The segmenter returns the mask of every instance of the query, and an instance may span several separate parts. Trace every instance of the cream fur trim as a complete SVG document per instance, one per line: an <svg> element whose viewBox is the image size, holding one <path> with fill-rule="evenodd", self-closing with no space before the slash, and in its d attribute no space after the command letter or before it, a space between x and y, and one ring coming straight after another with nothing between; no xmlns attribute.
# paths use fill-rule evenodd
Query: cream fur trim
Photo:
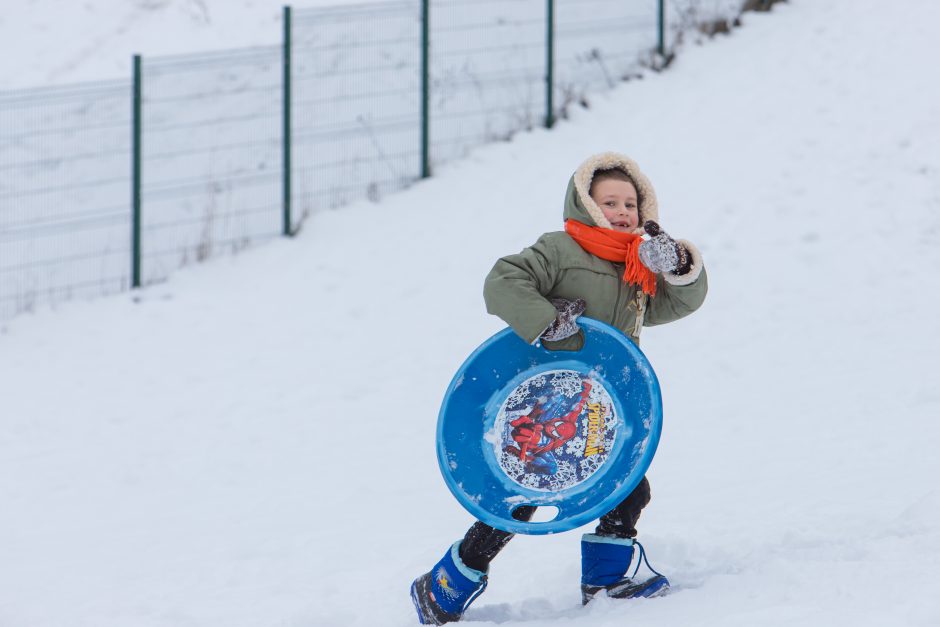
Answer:
<svg viewBox="0 0 940 627"><path fill-rule="evenodd" d="M642 226L646 220L653 220L658 222L658 205L654 189L650 181L641 171L637 163L624 155L612 152L607 152L592 156L582 163L575 172L574 181L577 193L583 205L598 227L610 229L611 225L589 194L590 186L596 170L618 168L624 171L635 183L640 200L639 213L639 225L635 233L644 234Z"/></svg>
<svg viewBox="0 0 940 627"><path fill-rule="evenodd" d="M704 266L700 251L689 241L680 239L676 241L687 249L692 257L692 265L690 271L684 275L677 275L670 272L666 272L662 275L665 281L671 285L680 286L688 285L695 282L699 277Z"/></svg>

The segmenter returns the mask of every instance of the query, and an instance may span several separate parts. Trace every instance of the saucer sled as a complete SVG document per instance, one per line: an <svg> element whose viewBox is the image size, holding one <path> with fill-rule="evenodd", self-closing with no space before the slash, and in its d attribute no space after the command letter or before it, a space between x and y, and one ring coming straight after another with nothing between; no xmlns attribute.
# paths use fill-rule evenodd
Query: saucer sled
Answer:
<svg viewBox="0 0 940 627"><path fill-rule="evenodd" d="M582 316L578 321L584 335L584 347L578 351L551 351L538 344L530 345L508 328L487 339L459 368L445 394L438 420L437 457L446 485L461 504L476 518L503 531L539 535L571 530L600 517L621 502L642 481L656 451L662 429L662 404L658 380L648 360L632 341L612 326ZM513 510L524 505L540 506L555 514L549 521L537 514L539 522L515 520Z"/></svg>

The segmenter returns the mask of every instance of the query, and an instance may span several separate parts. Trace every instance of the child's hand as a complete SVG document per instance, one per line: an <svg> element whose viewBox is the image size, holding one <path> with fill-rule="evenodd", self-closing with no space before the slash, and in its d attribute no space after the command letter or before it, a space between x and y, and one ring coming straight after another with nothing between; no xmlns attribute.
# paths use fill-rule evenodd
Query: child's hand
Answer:
<svg viewBox="0 0 940 627"><path fill-rule="evenodd" d="M655 273L670 272L681 275L688 273L692 263L691 256L685 248L662 230L655 221L649 220L644 223L644 230L652 237L640 244L638 253L641 262Z"/></svg>
<svg viewBox="0 0 940 627"><path fill-rule="evenodd" d="M550 341L557 341L567 338L576 334L580 330L575 319L585 312L586 304L583 299L578 299L571 301L564 299L557 298L550 300L557 312L556 320L542 333L541 338Z"/></svg>

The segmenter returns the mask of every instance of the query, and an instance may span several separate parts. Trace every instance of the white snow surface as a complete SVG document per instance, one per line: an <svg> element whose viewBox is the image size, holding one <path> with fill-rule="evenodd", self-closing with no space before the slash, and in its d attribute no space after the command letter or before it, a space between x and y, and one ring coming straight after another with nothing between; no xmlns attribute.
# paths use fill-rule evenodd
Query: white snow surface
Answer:
<svg viewBox="0 0 940 627"><path fill-rule="evenodd" d="M275 45L281 43L282 13L283 0L5 0L0 15L0 36L5 54L0 56L0 89L25 88L48 84L130 78L132 54L167 55L244 47ZM356 3L350 0L302 0L291 5L298 9Z"/></svg>
<svg viewBox="0 0 940 627"><path fill-rule="evenodd" d="M347 5L376 4L395 0L187 0L5 0L0 11L0 40L4 54L0 55L0 90L27 88L56 84L131 78L132 55L137 54L153 57L247 47L277 45L282 42L282 11L285 3L297 10ZM667 4L667 22L670 31L689 28L689 21L704 21L735 16L744 0L670 0ZM566 0L558 10L570 12L578 0ZM657 0L639 0L653 11ZM588 4L586 11L596 10L596 6Z"/></svg>
<svg viewBox="0 0 940 627"><path fill-rule="evenodd" d="M467 612L467 621L505 625L926 626L940 624L940 487L940 392L935 371L940 348L940 87L934 79L940 5L920 0L792 0L766 15L748 14L741 30L685 51L668 71L626 84L560 124L476 152L402 194L313 216L300 236L175 274L169 282L135 293L18 317L0 333L0 619L2 627L278 627L415 625L408 588L473 521L449 494L438 472L434 447L436 412L453 372L474 347L504 324L484 312L481 283L495 259L532 243L541 232L558 229L567 178L586 155L611 148L635 157L657 187L664 229L698 244L709 271L710 293L703 308L686 320L644 331L643 346L661 379L666 413L662 442L649 474L654 495L638 526L654 566L668 575L677 593L653 600L579 602L579 532L516 538L491 566L489 588Z"/></svg>

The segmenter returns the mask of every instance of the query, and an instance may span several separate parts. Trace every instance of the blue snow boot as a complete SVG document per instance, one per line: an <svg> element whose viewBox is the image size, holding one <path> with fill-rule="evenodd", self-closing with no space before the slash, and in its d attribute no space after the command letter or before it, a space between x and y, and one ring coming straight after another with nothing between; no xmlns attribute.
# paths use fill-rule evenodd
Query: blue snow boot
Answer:
<svg viewBox="0 0 940 627"><path fill-rule="evenodd" d="M582 604L586 604L602 591L606 591L608 597L617 599L661 596L669 590L669 583L666 577L654 570L649 564L642 545L630 538L607 537L594 534L584 534L582 538L582 578L581 582ZM646 579L637 579L636 575L643 561L654 575ZM639 547L639 557L632 576L627 576L635 551L634 546Z"/></svg>
<svg viewBox="0 0 940 627"><path fill-rule="evenodd" d="M487 581L486 573L470 568L463 563L459 556L460 541L453 544L441 560L427 573L417 578L411 585L411 595L421 624L438 625L458 621L474 599L484 591Z"/></svg>

